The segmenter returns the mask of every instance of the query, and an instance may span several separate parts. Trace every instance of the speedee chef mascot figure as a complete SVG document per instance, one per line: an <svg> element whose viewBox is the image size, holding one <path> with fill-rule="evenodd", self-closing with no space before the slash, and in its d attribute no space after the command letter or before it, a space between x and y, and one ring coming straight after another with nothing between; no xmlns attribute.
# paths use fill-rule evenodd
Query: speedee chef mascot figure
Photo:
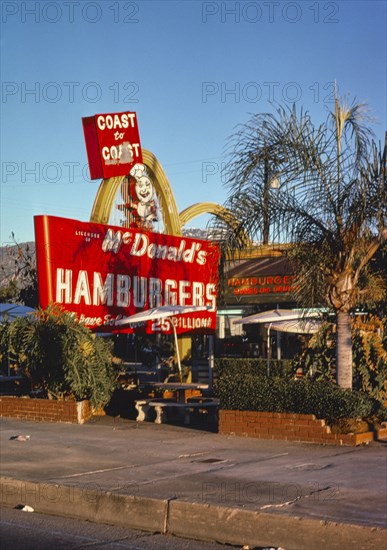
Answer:
<svg viewBox="0 0 387 550"><path fill-rule="evenodd" d="M142 164L137 164L130 170L130 175L134 177L136 181L135 187L135 191L138 202L136 203L132 203L132 208L136 209L141 225L146 228L151 229L153 228L153 224L159 221L159 206L156 194L151 180L146 173L146 167Z"/></svg>
<svg viewBox="0 0 387 550"><path fill-rule="evenodd" d="M136 219L136 226L152 230L155 223L160 222L160 208L155 190L153 184L146 171L145 165L139 163L134 165L130 172L129 182L134 180L134 193L129 192L130 200L123 206L132 211Z"/></svg>

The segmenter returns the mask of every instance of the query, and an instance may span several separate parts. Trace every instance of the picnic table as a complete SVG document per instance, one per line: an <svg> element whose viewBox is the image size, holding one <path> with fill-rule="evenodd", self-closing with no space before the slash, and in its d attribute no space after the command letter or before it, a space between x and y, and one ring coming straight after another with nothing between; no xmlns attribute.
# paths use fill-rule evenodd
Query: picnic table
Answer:
<svg viewBox="0 0 387 550"><path fill-rule="evenodd" d="M149 414L152 407L156 413L155 423L160 424L168 422L168 413L175 411L180 415L185 425L191 424L191 415L196 412L196 416L201 413L206 413L214 419L216 415L219 404L217 399L205 397L201 395L191 397L187 397L187 391L190 395L192 390L207 389L208 385L197 384L171 383L153 383L152 387L159 390L173 391L177 398L153 398L137 400L135 406L138 412L137 421L139 422L149 420Z"/></svg>

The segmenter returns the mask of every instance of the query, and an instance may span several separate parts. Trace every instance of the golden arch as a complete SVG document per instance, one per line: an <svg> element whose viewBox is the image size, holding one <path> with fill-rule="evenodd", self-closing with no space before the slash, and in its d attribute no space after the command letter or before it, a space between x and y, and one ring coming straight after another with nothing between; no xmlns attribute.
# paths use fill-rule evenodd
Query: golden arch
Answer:
<svg viewBox="0 0 387 550"><path fill-rule="evenodd" d="M197 203L187 208L180 213L180 220L182 227L193 218L205 213L213 214L222 220L231 227L235 227L240 224L231 211L216 203L208 202L201 203ZM252 247L252 242L248 235L244 231L243 236L243 240L245 247Z"/></svg>
<svg viewBox="0 0 387 550"><path fill-rule="evenodd" d="M161 201L163 208L165 226L167 234L178 235L182 235L182 230L179 215L173 193L170 184L164 171L161 165L157 159L149 150L142 149L143 163L147 168L158 196ZM95 223L108 224L115 197L125 176L125 175L103 180L100 185L94 203L91 214L90 221Z"/></svg>
<svg viewBox="0 0 387 550"><path fill-rule="evenodd" d="M216 203L208 202L204 202L200 203L197 203L187 208L181 212L179 216L182 227L186 225L193 218L206 213L215 215L219 217L223 217L227 211L225 208Z"/></svg>

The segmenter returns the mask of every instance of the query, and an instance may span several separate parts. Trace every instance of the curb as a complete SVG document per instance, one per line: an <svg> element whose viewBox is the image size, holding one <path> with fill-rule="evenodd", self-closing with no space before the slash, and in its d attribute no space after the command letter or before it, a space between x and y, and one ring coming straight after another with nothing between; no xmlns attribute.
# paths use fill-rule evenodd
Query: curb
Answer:
<svg viewBox="0 0 387 550"><path fill-rule="evenodd" d="M333 550L353 547L359 550L379 550L384 547L387 535L387 529L298 517L281 514L266 513L202 503L195 503L174 499L168 500L148 498L90 489L83 489L74 486L31 482L0 476L0 504L9 507L15 507L22 504L31 506L38 513L69 517L94 522L200 540L214 541L226 544L260 546L281 546L289 550L299 550L304 547L310 550Z"/></svg>

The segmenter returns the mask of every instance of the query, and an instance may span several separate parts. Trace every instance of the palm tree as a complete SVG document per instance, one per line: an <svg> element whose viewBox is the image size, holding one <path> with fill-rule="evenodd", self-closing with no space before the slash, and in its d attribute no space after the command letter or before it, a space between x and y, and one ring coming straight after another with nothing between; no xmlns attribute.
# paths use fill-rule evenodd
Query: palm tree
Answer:
<svg viewBox="0 0 387 550"><path fill-rule="evenodd" d="M357 103L347 106L336 97L333 111L329 113L325 122L315 127L308 112L279 107L275 114L256 114L232 136L230 142L230 160L226 169L229 195L226 205L239 221L239 226L221 228L227 233L223 245L229 254L241 248L238 236L247 233L253 239L267 244L269 227L271 240L288 244L287 251L297 273L299 283L295 298L302 307L329 306L336 313L337 335L336 363L337 383L344 388L352 388L351 312L372 289L374 298L380 296L385 290L382 277L370 269L370 261L387 238L386 146L376 144L368 125L371 120L364 105Z"/></svg>

